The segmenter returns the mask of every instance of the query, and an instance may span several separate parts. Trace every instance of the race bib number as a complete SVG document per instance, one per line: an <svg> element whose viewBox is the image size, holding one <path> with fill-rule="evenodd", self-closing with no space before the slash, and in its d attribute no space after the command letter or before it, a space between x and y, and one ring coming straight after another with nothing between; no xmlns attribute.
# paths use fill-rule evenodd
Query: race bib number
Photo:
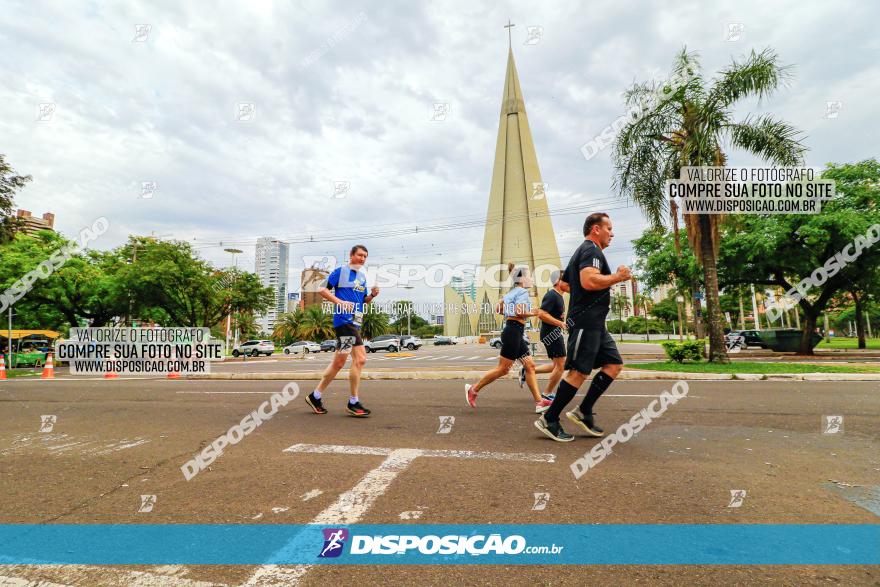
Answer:
<svg viewBox="0 0 880 587"><path fill-rule="evenodd" d="M353 315L353 323L356 325L361 326L363 323L363 315L364 317L363 311L355 311Z"/></svg>

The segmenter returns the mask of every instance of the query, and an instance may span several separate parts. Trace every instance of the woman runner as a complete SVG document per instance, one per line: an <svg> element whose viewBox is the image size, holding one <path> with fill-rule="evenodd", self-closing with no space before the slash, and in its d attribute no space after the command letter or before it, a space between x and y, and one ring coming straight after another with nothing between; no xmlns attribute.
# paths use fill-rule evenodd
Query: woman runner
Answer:
<svg viewBox="0 0 880 587"><path fill-rule="evenodd" d="M533 284L527 267L515 267L514 263L509 263L508 267L514 287L499 301L495 311L504 315L505 322L501 335L502 343L498 365L487 373L474 385L466 384L465 389L467 402L471 407L475 407L478 392L487 385L508 373L515 361L520 360L526 372L526 380L535 402L535 413L543 413L552 402L541 397L537 382L534 363L530 354L528 342L524 339L525 321L528 317L538 316L540 310L532 310L528 290Z"/></svg>

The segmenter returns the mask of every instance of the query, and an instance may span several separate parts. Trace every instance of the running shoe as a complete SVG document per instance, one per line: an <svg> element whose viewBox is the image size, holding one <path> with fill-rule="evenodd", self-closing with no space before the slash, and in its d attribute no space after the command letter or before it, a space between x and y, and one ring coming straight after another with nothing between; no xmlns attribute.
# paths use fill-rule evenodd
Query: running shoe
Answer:
<svg viewBox="0 0 880 587"><path fill-rule="evenodd" d="M519 384L521 388L523 388L526 382L526 371L524 366L522 366L520 371Z"/></svg>
<svg viewBox="0 0 880 587"><path fill-rule="evenodd" d="M476 407L477 391L472 391L473 386L469 384L466 384L465 387L466 396L466 400L469 405L474 408Z"/></svg>
<svg viewBox="0 0 880 587"><path fill-rule="evenodd" d="M544 399L546 399L552 402L555 398L556 394L555 393L547 394L543 394L542 392L541 397Z"/></svg>
<svg viewBox="0 0 880 587"><path fill-rule="evenodd" d="M310 406L315 414L321 414L319 415L327 414L328 410L324 408L322 400L315 397L312 391L305 399L306 403Z"/></svg>
<svg viewBox="0 0 880 587"><path fill-rule="evenodd" d="M595 437L602 437L604 433L603 429L596 424L593 417L596 414L583 415L579 408L579 407L566 413L567 418L585 431L587 435Z"/></svg>
<svg viewBox="0 0 880 587"><path fill-rule="evenodd" d="M541 401L535 403L535 413L541 414L545 412L549 408L552 403L552 401L542 398Z"/></svg>
<svg viewBox="0 0 880 587"><path fill-rule="evenodd" d="M547 422L543 415L533 423L537 429L550 438L556 441L563 442L569 442L574 440L574 436L565 432L558 421L552 422Z"/></svg>
<svg viewBox="0 0 880 587"><path fill-rule="evenodd" d="M367 417L371 414L370 410L362 406L359 401L355 403L348 403L347 408L349 415L356 417Z"/></svg>

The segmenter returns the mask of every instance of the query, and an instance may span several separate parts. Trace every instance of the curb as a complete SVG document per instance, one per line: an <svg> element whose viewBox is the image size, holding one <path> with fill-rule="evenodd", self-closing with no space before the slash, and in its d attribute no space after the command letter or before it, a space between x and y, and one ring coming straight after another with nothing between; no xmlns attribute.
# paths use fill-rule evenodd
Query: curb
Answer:
<svg viewBox="0 0 880 587"><path fill-rule="evenodd" d="M643 380L748 381L880 381L880 373L815 373L793 374L738 374L716 373L692 373L639 370L624 370L618 380ZM484 375L486 371L363 371L361 380L437 380L478 379ZM240 373L215 373L186 376L186 380L320 380L324 371L289 371L283 372ZM346 379L348 371L342 369L336 377ZM518 379L518 374L512 371L503 378ZM538 379L548 379L547 375L541 374Z"/></svg>

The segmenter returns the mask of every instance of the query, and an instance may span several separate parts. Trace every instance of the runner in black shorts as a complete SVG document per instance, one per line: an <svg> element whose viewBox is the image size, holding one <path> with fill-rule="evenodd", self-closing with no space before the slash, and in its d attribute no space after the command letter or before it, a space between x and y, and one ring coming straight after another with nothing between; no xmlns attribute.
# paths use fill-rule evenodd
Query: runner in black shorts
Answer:
<svg viewBox="0 0 880 587"><path fill-rule="evenodd" d="M495 380L507 374L514 363L518 360L522 362L529 388L535 401L535 413L540 413L547 409L551 402L541 397L537 383L534 363L530 355L529 345L524 336L526 318L538 315L540 311L531 309L528 290L533 284L527 267L516 267L511 262L508 267L514 287L499 302L496 307L496 312L504 315L505 323L501 336L502 343L498 365L487 373L474 385L465 384L466 400L471 407L476 407L477 392Z"/></svg>
<svg viewBox="0 0 880 587"><path fill-rule="evenodd" d="M349 355L353 358L349 369L349 384L350 394L346 409L349 415L356 417L368 417L371 412L360 403L358 394L361 371L366 361L366 354L360 330L362 323L366 305L379 294L379 288L373 287L368 295L366 278L361 269L366 261L369 251L362 245L355 245L350 252L349 264L337 268L329 274L326 285L319 292L322 297L334 304L333 323L337 338L337 348L333 359L324 372L321 380L313 392L306 397L306 402L316 414L327 414L327 409L323 406L322 394L344 365Z"/></svg>
<svg viewBox="0 0 880 587"><path fill-rule="evenodd" d="M551 363L544 364L536 367L535 374L552 373L541 397L553 401L553 393L563 376L566 352L563 330L568 328L564 321L565 305L562 293L568 293L569 287L567 283L561 279L562 273L557 269L551 275L551 282L553 286L543 297L538 317L541 321L540 337ZM525 368L523 367L520 374L520 386L525 383Z"/></svg>
<svg viewBox="0 0 880 587"><path fill-rule="evenodd" d="M602 251L609 245L614 235L610 219L606 213L595 213L588 216L584 225L584 241L572 256L562 279L569 284L571 294L568 323L570 327L565 368L567 372L565 379L560 383L551 406L534 425L545 434L556 441L571 441L574 437L564 431L559 422L561 412L574 397L577 391L593 369L600 368L579 407L567 413L566 417L590 436L601 437L604 431L595 423L593 409L596 402L622 370L623 362L612 338L605 328L605 320L610 307L610 287L631 278L630 269L621 265L613 275Z"/></svg>

